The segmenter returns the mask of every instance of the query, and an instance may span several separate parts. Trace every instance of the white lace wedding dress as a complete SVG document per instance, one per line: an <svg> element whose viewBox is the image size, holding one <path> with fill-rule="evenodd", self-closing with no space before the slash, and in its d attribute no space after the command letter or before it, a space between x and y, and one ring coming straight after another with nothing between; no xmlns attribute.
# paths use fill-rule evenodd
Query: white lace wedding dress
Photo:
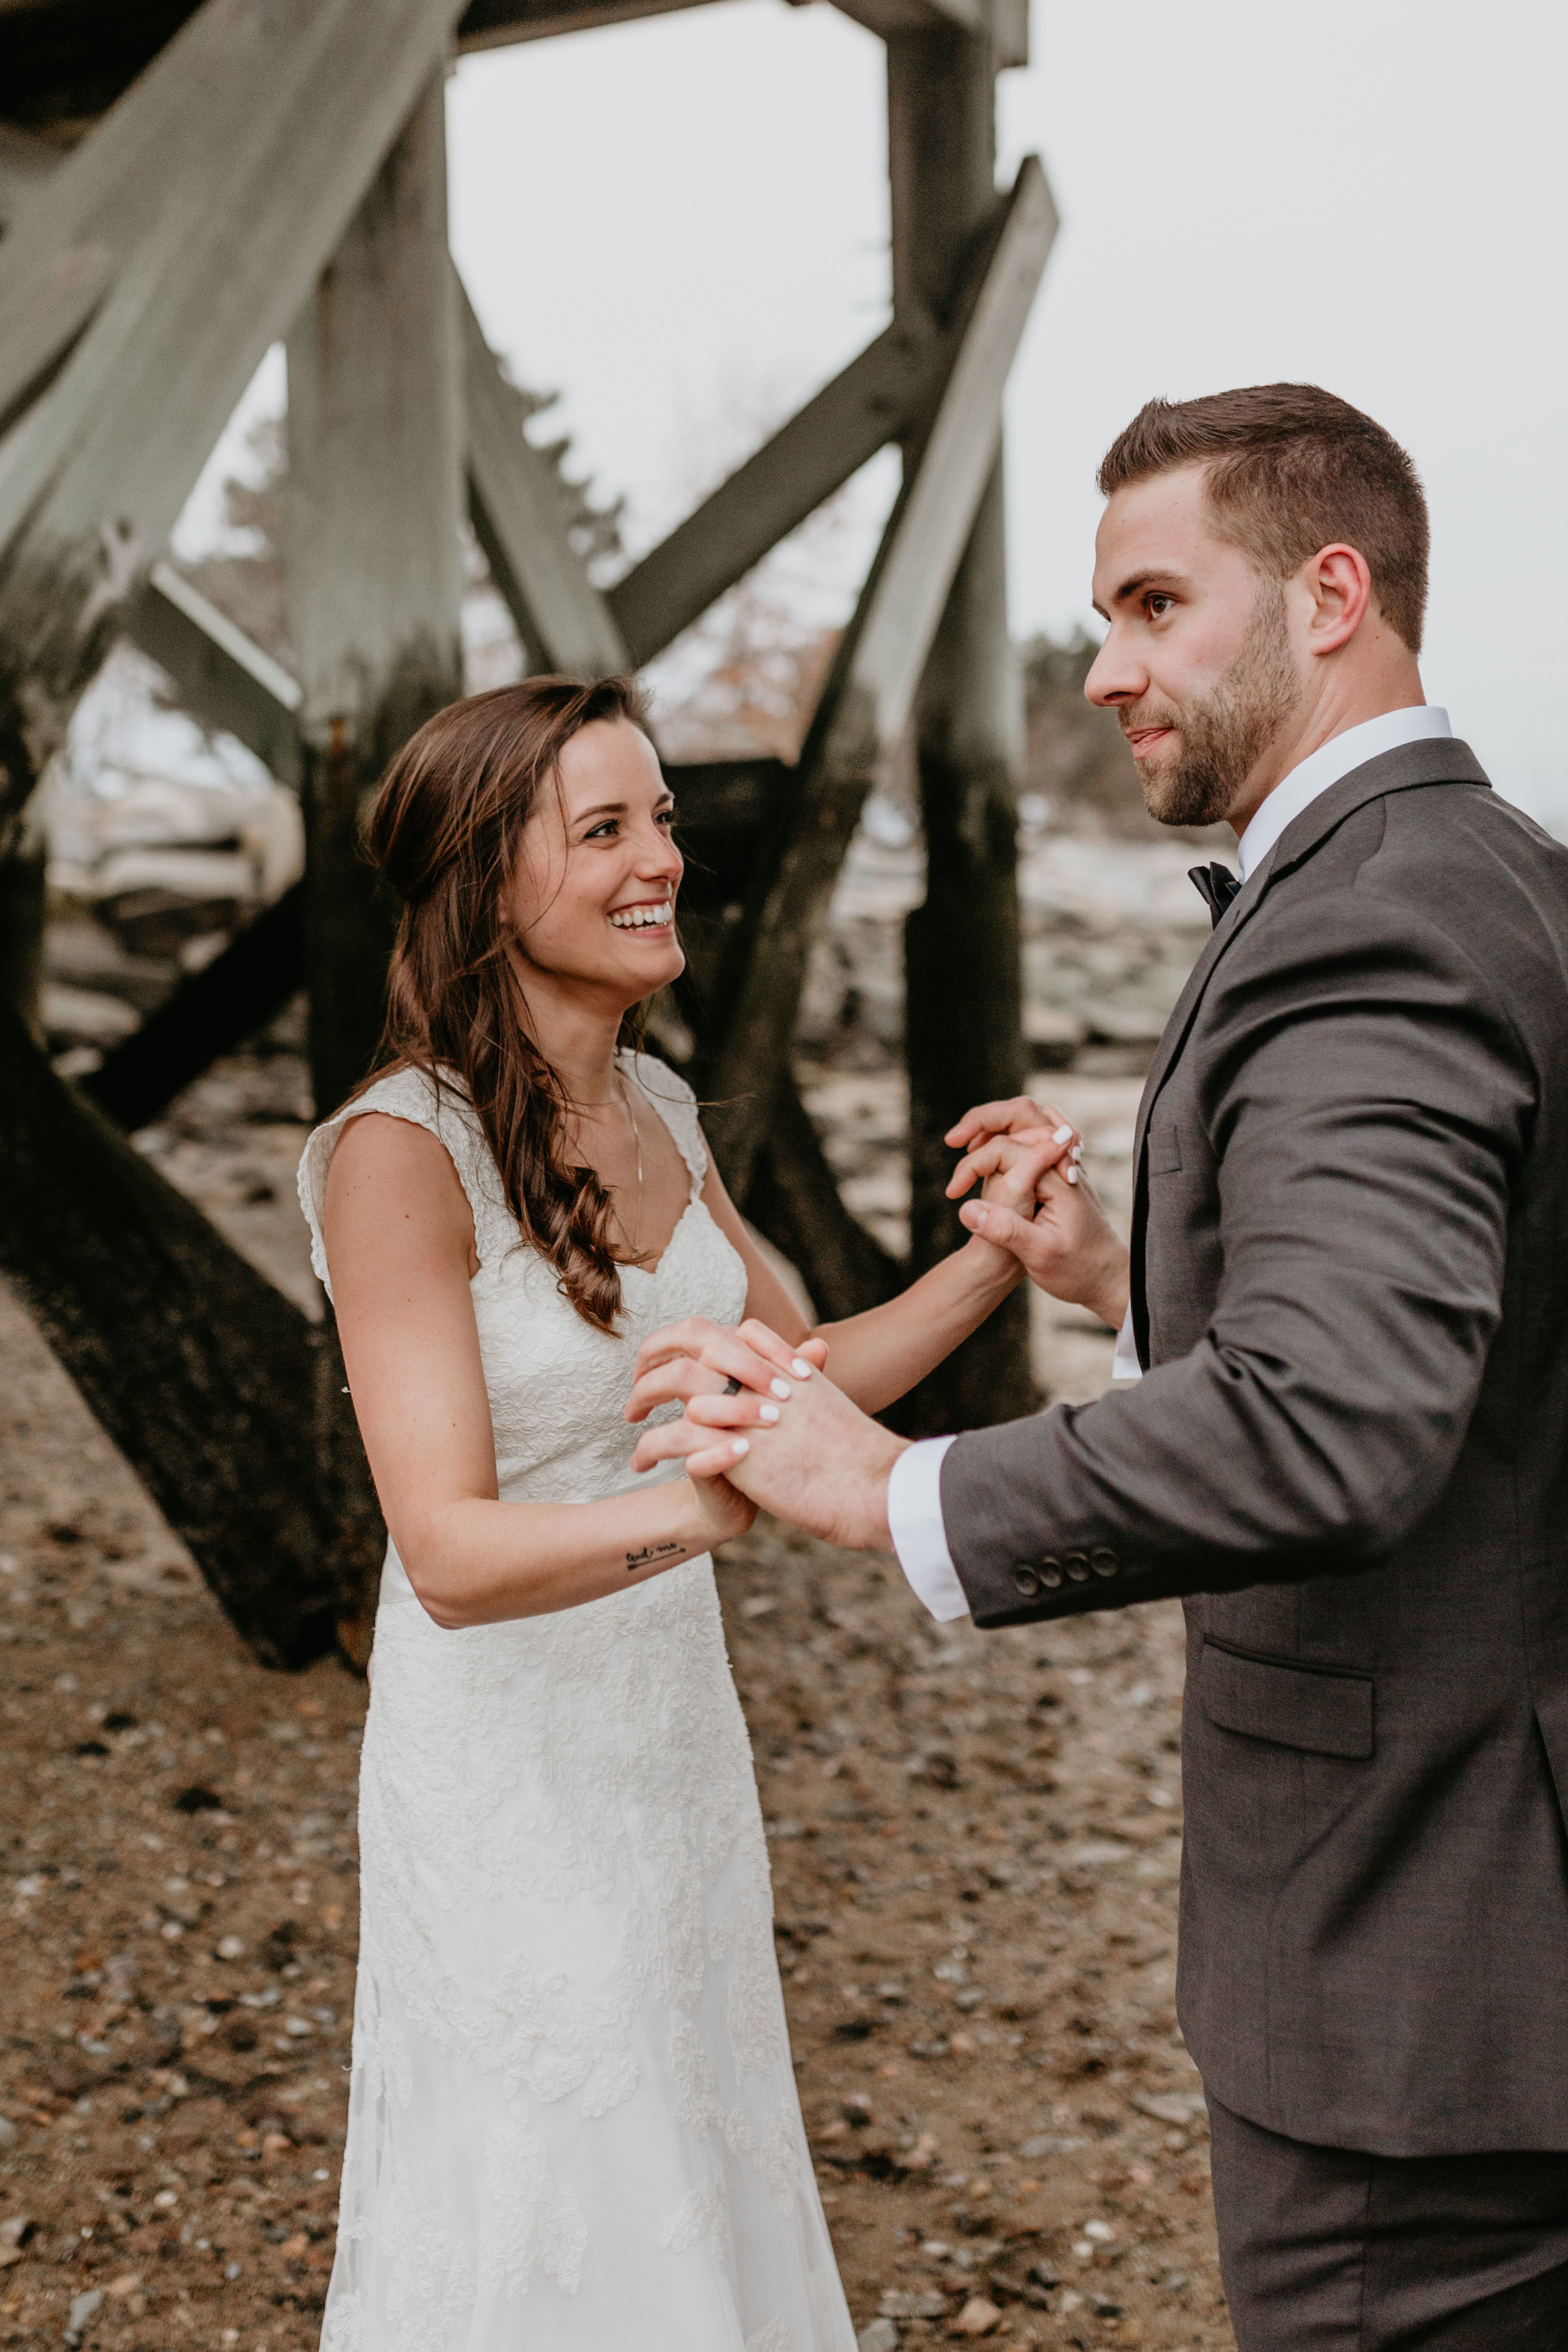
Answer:
<svg viewBox="0 0 1568 2352"><path fill-rule="evenodd" d="M710 1560L706 1555L624 1592L561 1613L452 1632L432 1623L389 1546L376 1625L361 1784L362 1936L338 2248L324 2315L323 2352L854 2352L854 2339L805 2143L773 1946L769 1871L747 1733L729 1670ZM691 1173L691 1199L657 1269L624 1268L622 1335L597 1333L560 1297L552 1268L521 1242L477 1122L463 1098L407 1072L384 1078L310 1137L299 1180L319 1276L328 1277L319 1223L328 1163L346 1118L385 1111L431 1129L447 1144L472 1208L479 1269L471 1283L504 1500L587 1502L627 1488L636 1432L621 1417L641 1339L686 1313L733 1323L743 1309L744 1268L698 1197L706 1160L691 1091L658 1061L622 1058L665 1119Z"/></svg>

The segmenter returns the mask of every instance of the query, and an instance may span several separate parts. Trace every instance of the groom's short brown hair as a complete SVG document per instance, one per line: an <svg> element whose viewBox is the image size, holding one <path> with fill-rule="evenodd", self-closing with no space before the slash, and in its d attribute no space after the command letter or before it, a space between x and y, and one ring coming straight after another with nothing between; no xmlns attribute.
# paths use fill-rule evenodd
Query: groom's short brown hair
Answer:
<svg viewBox="0 0 1568 2352"><path fill-rule="evenodd" d="M1427 589L1429 525L1425 495L1411 457L1383 427L1345 402L1315 385L1278 383L1227 391L1183 403L1150 400L1111 445L1099 469L1098 485L1105 496L1181 466L1205 466L1207 495L1220 530L1271 576L1286 579L1322 546L1342 541L1357 549L1367 561L1378 605L1386 620L1413 652L1420 651Z"/></svg>

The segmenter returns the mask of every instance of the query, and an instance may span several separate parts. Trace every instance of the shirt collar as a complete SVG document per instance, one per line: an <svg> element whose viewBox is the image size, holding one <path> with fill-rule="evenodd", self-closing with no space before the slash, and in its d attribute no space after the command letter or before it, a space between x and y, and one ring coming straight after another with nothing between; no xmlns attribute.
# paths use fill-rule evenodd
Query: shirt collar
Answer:
<svg viewBox="0 0 1568 2352"><path fill-rule="evenodd" d="M1393 711L1361 723L1334 737L1289 772L1265 799L1239 837L1238 860L1241 882L1248 880L1290 823L1323 792L1371 759L1415 741L1452 737L1447 711L1442 708L1421 706Z"/></svg>

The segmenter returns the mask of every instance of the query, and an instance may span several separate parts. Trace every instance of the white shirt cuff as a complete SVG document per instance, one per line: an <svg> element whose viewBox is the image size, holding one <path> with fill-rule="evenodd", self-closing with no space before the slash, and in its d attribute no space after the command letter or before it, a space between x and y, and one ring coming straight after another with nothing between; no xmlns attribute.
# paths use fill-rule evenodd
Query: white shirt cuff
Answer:
<svg viewBox="0 0 1568 2352"><path fill-rule="evenodd" d="M940 1478L942 1459L954 1438L948 1436L914 1443L898 1456L890 1474L887 1502L889 1526L899 1561L915 1594L934 1618L944 1622L968 1614L969 1605L952 1559L942 1510Z"/></svg>
<svg viewBox="0 0 1568 2352"><path fill-rule="evenodd" d="M1133 1328L1132 1310L1130 1303L1118 1337L1110 1374L1112 1381L1134 1381L1142 1379L1142 1370L1138 1358Z"/></svg>

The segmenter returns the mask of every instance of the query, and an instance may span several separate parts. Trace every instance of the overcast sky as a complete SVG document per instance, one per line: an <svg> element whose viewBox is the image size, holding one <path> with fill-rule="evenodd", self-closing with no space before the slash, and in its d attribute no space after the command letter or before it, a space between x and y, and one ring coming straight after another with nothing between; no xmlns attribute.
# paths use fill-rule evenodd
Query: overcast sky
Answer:
<svg viewBox="0 0 1568 2352"><path fill-rule="evenodd" d="M1064 219L1009 394L1012 617L1017 634L1087 622L1098 456L1142 400L1285 377L1318 379L1372 412L1411 447L1432 499L1436 557L1426 681L1506 789L1568 829L1568 772L1552 717L1560 651L1548 568L1562 535L1564 243L1561 114L1568 17L1537 0L1460 6L1458 0L1372 0L1310 14L1242 0L1036 2L1031 67L1001 78L1002 170L1040 152ZM639 542L668 526L703 482L869 339L888 315L882 47L826 3L719 0L715 5L464 59L451 86L453 243L483 320L524 381L557 386L582 459L605 490L626 492ZM860 502L871 531L886 476Z"/></svg>

